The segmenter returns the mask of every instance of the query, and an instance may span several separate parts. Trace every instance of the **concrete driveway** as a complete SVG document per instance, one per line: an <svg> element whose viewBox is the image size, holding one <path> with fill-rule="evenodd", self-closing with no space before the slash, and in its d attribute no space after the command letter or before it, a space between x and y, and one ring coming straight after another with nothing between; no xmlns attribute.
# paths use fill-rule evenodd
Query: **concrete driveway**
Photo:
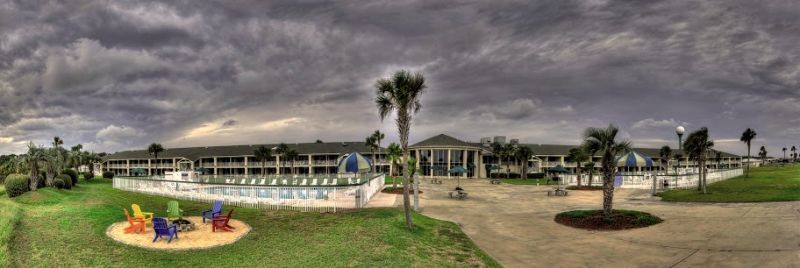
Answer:
<svg viewBox="0 0 800 268"><path fill-rule="evenodd" d="M628 209L648 212L663 218L665 222L651 227L621 231L588 231L564 226L554 222L553 217L558 212L576 209L596 209L601 207L602 195L601 191L571 191L568 197L547 197L546 193L552 186L491 185L485 180L462 180L462 186L470 193L467 200L455 200L447 197L447 192L455 186L455 181L446 181L441 185L422 184L421 189L426 192L421 195L422 213L429 216L458 223L477 244L506 267L800 267L800 202L720 204L682 203L665 203L649 197L646 190L618 190L615 197L615 209Z"/></svg>

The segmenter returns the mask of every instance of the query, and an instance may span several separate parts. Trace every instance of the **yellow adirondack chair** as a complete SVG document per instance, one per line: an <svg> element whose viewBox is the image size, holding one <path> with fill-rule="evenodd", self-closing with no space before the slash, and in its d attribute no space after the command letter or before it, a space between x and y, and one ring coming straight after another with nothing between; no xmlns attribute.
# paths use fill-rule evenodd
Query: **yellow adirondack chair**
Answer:
<svg viewBox="0 0 800 268"><path fill-rule="evenodd" d="M132 209L134 213L134 217L136 218L140 218L144 220L146 224L148 224L152 225L152 221L153 219L154 213L150 212L142 212L140 206L137 204L132 204Z"/></svg>

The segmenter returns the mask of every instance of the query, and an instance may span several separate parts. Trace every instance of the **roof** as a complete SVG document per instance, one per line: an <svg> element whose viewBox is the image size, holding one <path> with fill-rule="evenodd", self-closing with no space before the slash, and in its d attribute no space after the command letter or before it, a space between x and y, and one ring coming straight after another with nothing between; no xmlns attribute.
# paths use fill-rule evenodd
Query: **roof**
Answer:
<svg viewBox="0 0 800 268"><path fill-rule="evenodd" d="M440 134L435 136L419 142L410 146L411 147L480 147L473 143L469 143L444 134Z"/></svg>
<svg viewBox="0 0 800 268"><path fill-rule="evenodd" d="M166 148L163 152L159 154L159 158L173 158L182 157L195 161L201 158L217 156L252 156L255 149L262 145L268 148L274 148L280 144L255 144L253 145L241 145L219 146L199 147L177 148ZM362 142L328 142L324 143L297 143L293 144L287 143L288 148L298 152L298 154L343 154L350 153L354 151L362 153L369 153L371 149ZM143 159L148 159L152 157L147 150L134 150L118 152L106 156L102 160Z"/></svg>

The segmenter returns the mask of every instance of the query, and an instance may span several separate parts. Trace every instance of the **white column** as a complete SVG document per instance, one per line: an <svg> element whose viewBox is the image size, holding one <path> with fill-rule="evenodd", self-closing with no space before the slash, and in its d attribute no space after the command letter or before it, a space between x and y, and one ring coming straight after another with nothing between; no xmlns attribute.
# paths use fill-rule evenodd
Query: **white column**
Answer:
<svg viewBox="0 0 800 268"><path fill-rule="evenodd" d="M280 163L280 156L276 155L275 157L276 161L276 174L279 175L281 174L281 171L279 167L281 166Z"/></svg>
<svg viewBox="0 0 800 268"><path fill-rule="evenodd" d="M462 175L463 178L466 178L468 173L467 167L468 169L467 160L467 155L468 151L466 149L462 151L462 168L464 168L466 170Z"/></svg>
<svg viewBox="0 0 800 268"><path fill-rule="evenodd" d="M312 159L313 159L313 155L308 155L308 173L309 175L314 173L314 167Z"/></svg>
<svg viewBox="0 0 800 268"><path fill-rule="evenodd" d="M213 157L213 168L215 176L219 175L217 165L217 157L215 157L217 156Z"/></svg>
<svg viewBox="0 0 800 268"><path fill-rule="evenodd" d="M127 176L130 176L130 160L126 160L126 172Z"/></svg>
<svg viewBox="0 0 800 268"><path fill-rule="evenodd" d="M445 169L446 176L449 178L450 176L449 170L451 167L450 168L452 155L451 153L451 149L448 149L447 152L447 165Z"/></svg>
<svg viewBox="0 0 800 268"><path fill-rule="evenodd" d="M244 158L244 173L246 176L249 175L249 169L248 158L246 155Z"/></svg>

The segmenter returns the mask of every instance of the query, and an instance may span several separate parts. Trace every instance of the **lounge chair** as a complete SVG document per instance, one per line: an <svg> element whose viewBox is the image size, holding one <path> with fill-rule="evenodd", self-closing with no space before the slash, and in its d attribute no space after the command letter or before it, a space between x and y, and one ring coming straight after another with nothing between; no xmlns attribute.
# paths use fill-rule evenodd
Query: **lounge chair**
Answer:
<svg viewBox="0 0 800 268"><path fill-rule="evenodd" d="M165 236L169 237L168 242L169 244L173 238L178 239L178 234L177 225L173 224L167 224L167 219L163 218L155 218L153 221L153 228L155 232L155 236L152 242L156 242L160 237Z"/></svg>
<svg viewBox="0 0 800 268"><path fill-rule="evenodd" d="M266 181L266 179L261 179L260 183L259 184L261 185L265 185Z"/></svg>
<svg viewBox="0 0 800 268"><path fill-rule="evenodd" d="M331 183L331 185L338 185L338 179L336 178L334 178Z"/></svg>
<svg viewBox="0 0 800 268"><path fill-rule="evenodd" d="M220 216L223 206L223 201L219 200L215 200L213 204L213 206L211 210L202 211L203 223L205 223L206 219L212 220L214 218Z"/></svg>
<svg viewBox="0 0 800 268"><path fill-rule="evenodd" d="M257 184L256 183L256 179L251 179L251 180L250 184L253 185Z"/></svg>
<svg viewBox="0 0 800 268"><path fill-rule="evenodd" d="M139 218L143 219L146 223L152 224L154 213L150 212L143 212L138 204L132 204L132 208L133 212L135 218Z"/></svg>
<svg viewBox="0 0 800 268"><path fill-rule="evenodd" d="M124 229L124 232L127 233L135 232L140 233L145 233L146 231L146 224L144 220L144 219L139 218L131 217L127 209L125 208L124 207L124 212L126 217L129 224L129 226Z"/></svg>
<svg viewBox="0 0 800 268"><path fill-rule="evenodd" d="M323 180L321 185L328 185L328 179L326 178L324 179Z"/></svg>
<svg viewBox="0 0 800 268"><path fill-rule="evenodd" d="M311 185L315 185L313 186L319 185L317 184L318 180L319 179L315 178L313 179L312 180Z"/></svg>
<svg viewBox="0 0 800 268"><path fill-rule="evenodd" d="M179 204L178 201L168 201L167 216L167 218L171 220L171 219L175 219L182 218L182 214L183 210L179 208Z"/></svg>
<svg viewBox="0 0 800 268"><path fill-rule="evenodd" d="M276 185L277 183L277 179L272 179L271 183L269 184L272 185Z"/></svg>
<svg viewBox="0 0 800 268"><path fill-rule="evenodd" d="M231 218L233 213L233 209L231 209L227 215L228 216L219 216L213 219L212 222L212 232L216 232L217 228L218 229L225 231L231 232L235 227L229 225L229 221Z"/></svg>
<svg viewBox="0 0 800 268"><path fill-rule="evenodd" d="M353 183L352 178L348 178L348 185L352 185Z"/></svg>
<svg viewBox="0 0 800 268"><path fill-rule="evenodd" d="M307 185L307 179L303 179L301 183L299 184L303 186Z"/></svg>

